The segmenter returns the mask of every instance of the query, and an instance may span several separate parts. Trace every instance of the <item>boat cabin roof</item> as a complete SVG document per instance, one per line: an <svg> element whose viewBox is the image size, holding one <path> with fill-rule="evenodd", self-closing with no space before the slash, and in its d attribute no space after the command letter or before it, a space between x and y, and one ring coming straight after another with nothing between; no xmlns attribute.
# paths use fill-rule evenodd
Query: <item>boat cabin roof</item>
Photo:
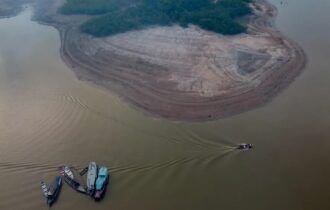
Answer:
<svg viewBox="0 0 330 210"><path fill-rule="evenodd" d="M108 174L108 169L105 167L101 167L99 170L99 176L107 176Z"/></svg>

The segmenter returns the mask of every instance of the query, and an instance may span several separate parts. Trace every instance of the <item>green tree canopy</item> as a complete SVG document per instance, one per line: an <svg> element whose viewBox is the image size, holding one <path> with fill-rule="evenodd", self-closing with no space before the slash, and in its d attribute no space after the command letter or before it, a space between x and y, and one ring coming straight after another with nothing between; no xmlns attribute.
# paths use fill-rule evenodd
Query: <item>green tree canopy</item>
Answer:
<svg viewBox="0 0 330 210"><path fill-rule="evenodd" d="M69 15L72 14L80 14L95 15L95 17L86 22L80 27L83 32L97 36L107 36L147 27L153 25L157 25L166 26L176 24L186 27L189 24L197 25L203 29L223 34L236 34L244 32L246 28L236 20L239 18L252 12L248 4L251 0L220 0L216 1L212 0L67 0L67 2L60 10L61 13Z"/></svg>

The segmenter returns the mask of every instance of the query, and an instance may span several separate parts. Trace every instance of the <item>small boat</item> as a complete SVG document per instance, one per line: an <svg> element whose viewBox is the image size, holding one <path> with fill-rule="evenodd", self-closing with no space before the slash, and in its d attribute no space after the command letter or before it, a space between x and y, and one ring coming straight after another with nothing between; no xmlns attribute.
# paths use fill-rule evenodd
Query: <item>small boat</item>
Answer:
<svg viewBox="0 0 330 210"><path fill-rule="evenodd" d="M248 150L253 148L253 145L252 144L242 143L238 145L237 148L237 149L242 150Z"/></svg>
<svg viewBox="0 0 330 210"><path fill-rule="evenodd" d="M87 193L92 196L93 196L93 195L95 191L95 184L97 176L97 166L95 162L90 162L88 167L87 176Z"/></svg>
<svg viewBox="0 0 330 210"><path fill-rule="evenodd" d="M97 180L96 178L95 190L94 199L97 200L97 201L102 199L106 191L107 185L109 181L109 173L107 168L105 167L101 167L99 170Z"/></svg>
<svg viewBox="0 0 330 210"><path fill-rule="evenodd" d="M88 170L88 166L84 168L79 174L81 176L85 175L86 174Z"/></svg>
<svg viewBox="0 0 330 210"><path fill-rule="evenodd" d="M74 177L73 173L69 167L65 165L63 167L62 165L59 169L60 171L60 175L65 176L66 176L71 179L74 179Z"/></svg>
<svg viewBox="0 0 330 210"><path fill-rule="evenodd" d="M47 199L47 202L48 206L52 206L56 201L60 193L62 186L63 183L62 178L61 176L57 176L52 184L48 188L44 181L41 182L41 187L44 195Z"/></svg>
<svg viewBox="0 0 330 210"><path fill-rule="evenodd" d="M75 178L72 171L71 170L68 166L62 166L58 168L61 176L63 177L65 182L70 186L77 191L82 193L86 193L86 191L84 187L82 186L81 185Z"/></svg>

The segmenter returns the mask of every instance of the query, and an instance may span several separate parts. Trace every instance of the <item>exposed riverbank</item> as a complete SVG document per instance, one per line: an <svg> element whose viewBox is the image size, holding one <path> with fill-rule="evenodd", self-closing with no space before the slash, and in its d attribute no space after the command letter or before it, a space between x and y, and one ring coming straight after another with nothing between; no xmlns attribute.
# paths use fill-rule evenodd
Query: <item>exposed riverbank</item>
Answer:
<svg viewBox="0 0 330 210"><path fill-rule="evenodd" d="M264 0L256 0L252 5L255 15L249 17L245 20L248 26L248 33L236 36L225 36L205 31L193 26L185 29L177 26L169 27L155 27L140 31L135 31L104 38L95 38L79 32L79 25L90 18L86 16L68 16L60 15L56 11L65 1L46 0L37 3L35 19L45 24L52 25L60 31L62 43L61 50L62 59L71 67L79 79L90 81L115 92L129 102L153 115L164 117L172 120L197 121L212 120L229 116L258 107L269 101L292 82L305 66L306 57L302 49L294 42L283 35L275 28L273 24L277 9Z"/></svg>

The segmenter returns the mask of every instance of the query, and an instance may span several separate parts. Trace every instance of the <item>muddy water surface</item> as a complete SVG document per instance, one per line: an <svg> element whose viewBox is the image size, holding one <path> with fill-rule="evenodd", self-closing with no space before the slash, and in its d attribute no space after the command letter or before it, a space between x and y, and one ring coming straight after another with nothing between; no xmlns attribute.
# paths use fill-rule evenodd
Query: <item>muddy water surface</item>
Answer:
<svg viewBox="0 0 330 210"><path fill-rule="evenodd" d="M330 127L330 59L330 24L330 2L326 0L271 0L279 9L277 25L284 33L301 44L309 58L308 66L301 76L286 90L266 106L234 117L207 123L177 123L150 117L129 106L118 97L91 84L77 80L72 72L61 60L59 53L60 42L58 33L54 28L31 21L32 9L27 9L16 17L0 20L0 210L25 210L47 209L39 185L41 179L50 182L57 173L57 167L64 162L81 170L91 159L110 168L112 177L108 193L102 203L95 203L89 198L73 191L65 185L58 201L52 208L64 210L68 209L159 210L266 210L330 209ZM255 144L255 149L247 152L234 151L233 146L241 141Z"/></svg>

